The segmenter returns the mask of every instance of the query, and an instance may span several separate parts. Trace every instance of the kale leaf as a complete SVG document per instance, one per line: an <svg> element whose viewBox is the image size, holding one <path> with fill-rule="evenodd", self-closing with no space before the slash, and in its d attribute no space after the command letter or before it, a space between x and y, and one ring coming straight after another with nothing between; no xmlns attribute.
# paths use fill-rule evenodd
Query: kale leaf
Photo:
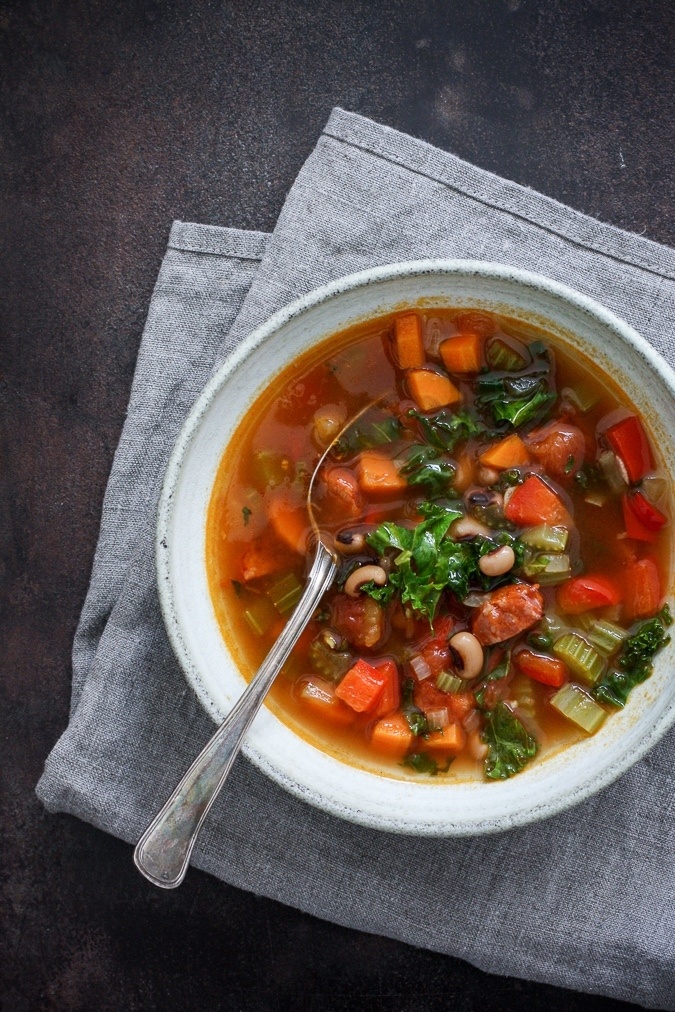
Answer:
<svg viewBox="0 0 675 1012"><path fill-rule="evenodd" d="M416 773L424 773L434 777L438 772L445 773L449 768L452 761L452 757L448 758L444 767L439 767L437 760L427 753L421 752L409 754L404 760L403 765L410 766Z"/></svg>
<svg viewBox="0 0 675 1012"><path fill-rule="evenodd" d="M494 709L486 713L485 726L481 737L488 747L488 753L485 760L485 775L491 779L506 779L521 771L530 760L536 755L538 746L536 741L504 702L498 702Z"/></svg>
<svg viewBox="0 0 675 1012"><path fill-rule="evenodd" d="M404 476L410 486L422 486L428 495L435 497L446 494L449 490L455 477L456 469L449 461L439 459L441 451L431 446L414 445L411 449L405 463L400 467L400 474Z"/></svg>
<svg viewBox="0 0 675 1012"><path fill-rule="evenodd" d="M468 592L469 580L476 566L473 550L466 544L455 542L446 536L452 522L464 514L459 510L426 502L419 505L419 510L426 519L411 529L386 521L367 537L368 544L380 556L393 550L398 553L394 556L388 585L400 593L401 603L410 605L417 612L427 616L431 624L443 589L451 589L462 600ZM379 600L385 600L366 584L362 590ZM390 601L393 591L388 591Z"/></svg>
<svg viewBox="0 0 675 1012"><path fill-rule="evenodd" d="M652 674L654 657L658 651L671 640L664 630L673 622L667 605L657 616L642 623L634 634L625 640L615 669L609 671L596 685L592 691L593 696L599 701L621 708L625 706L630 692L635 686L642 683Z"/></svg>
<svg viewBox="0 0 675 1012"><path fill-rule="evenodd" d="M432 446L450 453L461 443L484 431L484 425L465 410L460 410L454 413L444 409L432 416L424 415L412 409L408 412L409 417L415 418L418 422L425 438Z"/></svg>
<svg viewBox="0 0 675 1012"><path fill-rule="evenodd" d="M495 424L507 423L515 429L543 415L545 411L555 400L556 396L548 387L547 378L536 375L529 375L514 377L506 377L492 374L477 378L476 385L479 395L476 400L476 406L481 412L488 413Z"/></svg>
<svg viewBox="0 0 675 1012"><path fill-rule="evenodd" d="M397 417L389 416L377 421L371 421L363 420L349 427L332 448L331 455L338 460L348 459L363 449L370 448L394 442L400 438L403 426Z"/></svg>
<svg viewBox="0 0 675 1012"><path fill-rule="evenodd" d="M414 680L411 678L405 681L402 688L402 699L401 710L409 726L412 733L417 736L428 734L429 730L429 726L426 716L422 710L415 706L413 699L414 691Z"/></svg>

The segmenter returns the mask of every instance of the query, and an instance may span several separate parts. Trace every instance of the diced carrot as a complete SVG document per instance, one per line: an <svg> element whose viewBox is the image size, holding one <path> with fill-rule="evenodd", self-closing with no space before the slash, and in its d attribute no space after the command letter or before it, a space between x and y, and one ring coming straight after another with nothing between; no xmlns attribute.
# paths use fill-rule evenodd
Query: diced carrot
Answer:
<svg viewBox="0 0 675 1012"><path fill-rule="evenodd" d="M400 704L400 682L398 666L393 660L387 660L378 665L378 669L386 678L384 689L381 697L374 712L377 717L383 716L397 709Z"/></svg>
<svg viewBox="0 0 675 1012"><path fill-rule="evenodd" d="M336 689L336 695L355 711L361 713L373 711L377 706L382 696L388 679L386 673L380 668L376 668L360 658L356 663L345 675Z"/></svg>
<svg viewBox="0 0 675 1012"><path fill-rule="evenodd" d="M500 469L506 469L519 466L528 463L530 459L530 455L526 446L517 433L513 433L497 443L492 445L480 455L479 459L483 465Z"/></svg>
<svg viewBox="0 0 675 1012"><path fill-rule="evenodd" d="M308 517L306 509L298 503L297 498L291 496L286 492L282 492L270 499L267 509L270 524L274 532L279 539L294 551L304 555L306 548L306 541L309 525Z"/></svg>
<svg viewBox="0 0 675 1012"><path fill-rule="evenodd" d="M461 333L442 342L439 349L443 363L449 372L462 374L471 373L477 373L481 367L482 340L477 333Z"/></svg>
<svg viewBox="0 0 675 1012"><path fill-rule="evenodd" d="M431 370L416 369L409 372L407 376L408 387L413 398L422 411L429 412L461 401L461 393L449 378Z"/></svg>
<svg viewBox="0 0 675 1012"><path fill-rule="evenodd" d="M406 719L401 713L394 713L379 720L372 729L371 743L374 749L391 757L402 758L406 753L412 744L414 737Z"/></svg>
<svg viewBox="0 0 675 1012"><path fill-rule="evenodd" d="M566 666L560 659L541 654L525 649L514 654L514 659L517 666L525 675L543 684L559 688L564 682L566 677Z"/></svg>
<svg viewBox="0 0 675 1012"><path fill-rule="evenodd" d="M261 539L257 539L246 547L241 560L241 575L244 582L265 577L289 567L289 556L279 546L273 545Z"/></svg>
<svg viewBox="0 0 675 1012"><path fill-rule="evenodd" d="M545 523L553 525L569 523L570 517L565 505L555 492L540 478L536 475L530 475L522 485L516 487L504 509L504 513L507 519L519 526L533 526Z"/></svg>
<svg viewBox="0 0 675 1012"><path fill-rule="evenodd" d="M651 558L644 558L627 567L624 571L625 575L625 588L623 608L623 615L625 620L630 622L653 615L658 610L661 600L661 587L658 569L655 561Z"/></svg>
<svg viewBox="0 0 675 1012"><path fill-rule="evenodd" d="M400 475L395 463L392 459L373 451L362 451L360 458L358 468L359 481L361 488L366 494L378 497L386 497L398 494L406 489L407 485L405 478Z"/></svg>
<svg viewBox="0 0 675 1012"><path fill-rule="evenodd" d="M408 313L396 317L394 321L394 340L397 360L401 369L408 369L422 366L426 362L423 341L421 321L417 313Z"/></svg>
<svg viewBox="0 0 675 1012"><path fill-rule="evenodd" d="M349 725L355 718L355 713L337 697L333 686L323 679L315 676L304 682L298 696L305 707L322 719L344 726Z"/></svg>
<svg viewBox="0 0 675 1012"><path fill-rule="evenodd" d="M442 752L455 755L459 753L465 745L466 737L464 730L460 724L452 722L441 731L436 731L431 733L425 738L423 747L425 751Z"/></svg>

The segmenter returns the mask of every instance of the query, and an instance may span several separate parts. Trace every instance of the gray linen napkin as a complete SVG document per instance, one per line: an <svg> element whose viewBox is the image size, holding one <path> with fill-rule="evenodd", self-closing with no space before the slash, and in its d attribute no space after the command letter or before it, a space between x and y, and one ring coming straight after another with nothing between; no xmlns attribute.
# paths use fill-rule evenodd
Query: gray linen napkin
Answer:
<svg viewBox="0 0 675 1012"><path fill-rule="evenodd" d="M165 635L155 588L153 545L156 505L167 458L185 415L213 369L250 330L287 302L329 280L374 264L426 257L480 257L538 271L592 295L631 323L675 364L675 251L598 222L421 142L337 109L290 192L273 235L175 222L145 326L127 418L108 485L91 583L74 645L72 710L69 726L50 755L37 793L49 810L71 813L133 843L214 728L182 677ZM485 970L603 994L655 1007L675 1010L675 733L671 734L617 783L576 808L540 824L485 838L438 840L389 835L336 820L286 794L244 759L240 759L200 838L193 863L235 885L348 926L464 958Z"/></svg>

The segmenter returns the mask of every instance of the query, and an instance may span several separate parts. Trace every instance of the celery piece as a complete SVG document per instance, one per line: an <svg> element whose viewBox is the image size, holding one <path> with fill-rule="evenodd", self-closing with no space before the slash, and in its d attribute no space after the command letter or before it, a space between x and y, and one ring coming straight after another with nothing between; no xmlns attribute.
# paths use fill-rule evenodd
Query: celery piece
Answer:
<svg viewBox="0 0 675 1012"><path fill-rule="evenodd" d="M488 344L486 355L488 363L492 369L503 371L518 371L524 368L526 364L526 359L508 344L500 339L496 338Z"/></svg>
<svg viewBox="0 0 675 1012"><path fill-rule="evenodd" d="M568 554L558 553L541 553L524 563L523 572L528 578L535 579L542 585L551 585L566 580L571 575L570 560Z"/></svg>
<svg viewBox="0 0 675 1012"><path fill-rule="evenodd" d="M244 616L249 625L257 635L262 636L270 629L277 617L272 605L265 597L256 597L244 611Z"/></svg>
<svg viewBox="0 0 675 1012"><path fill-rule="evenodd" d="M581 687L572 683L565 683L550 699L551 705L560 713L589 734L595 733L603 723L607 716L607 712L593 700L589 694Z"/></svg>
<svg viewBox="0 0 675 1012"><path fill-rule="evenodd" d="M521 541L535 548L548 552L564 552L567 545L569 533L567 528L563 526L552 526L544 524L526 530L520 537Z"/></svg>
<svg viewBox="0 0 675 1012"><path fill-rule="evenodd" d="M590 685L594 685L605 671L605 661L599 652L577 633L566 633L555 641L553 648L554 654L565 663L572 673Z"/></svg>
<svg viewBox="0 0 675 1012"><path fill-rule="evenodd" d="M292 572L282 577L276 579L266 592L267 596L279 613L283 615L289 612L294 606L300 598L302 591L302 586L295 575Z"/></svg>
<svg viewBox="0 0 675 1012"><path fill-rule="evenodd" d="M581 413L586 413L598 402L598 395L583 383L577 384L573 387L566 387L561 392L562 398L571 402Z"/></svg>
<svg viewBox="0 0 675 1012"><path fill-rule="evenodd" d="M544 631L549 634L553 641L561 636L566 626L555 612L546 612L541 621L541 625Z"/></svg>
<svg viewBox="0 0 675 1012"><path fill-rule="evenodd" d="M618 650L627 636L627 631L614 623L604 620L596 620L591 623L585 634L587 639L605 656L610 656Z"/></svg>
<svg viewBox="0 0 675 1012"><path fill-rule="evenodd" d="M252 471L255 485L260 492L281 485L286 478L290 476L290 470L289 461L273 451L264 450L254 453Z"/></svg>
<svg viewBox="0 0 675 1012"><path fill-rule="evenodd" d="M436 687L442 691L448 693L456 693L460 691L465 683L462 679L446 671L442 671L436 678Z"/></svg>

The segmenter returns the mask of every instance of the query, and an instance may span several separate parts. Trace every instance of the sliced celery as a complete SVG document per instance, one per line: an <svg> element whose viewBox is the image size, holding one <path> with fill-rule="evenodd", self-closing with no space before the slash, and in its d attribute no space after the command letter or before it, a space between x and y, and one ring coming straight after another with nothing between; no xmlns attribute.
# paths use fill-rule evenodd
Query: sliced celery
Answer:
<svg viewBox="0 0 675 1012"><path fill-rule="evenodd" d="M586 630L586 637L604 656L610 656L618 650L627 636L627 631L614 623L604 620L594 620Z"/></svg>
<svg viewBox="0 0 675 1012"><path fill-rule="evenodd" d="M264 597L258 597L250 603L244 611L244 616L246 620L255 633L260 636L264 635L271 627L277 618L276 613L271 603Z"/></svg>
<svg viewBox="0 0 675 1012"><path fill-rule="evenodd" d="M570 560L568 554L558 553L540 553L525 563L522 570L526 576L537 581L540 585L549 585L564 581L571 575Z"/></svg>
<svg viewBox="0 0 675 1012"><path fill-rule="evenodd" d="M263 492L267 489L277 487L290 475L290 463L287 459L272 451L265 450L255 453L253 459L252 472L255 484L259 491Z"/></svg>
<svg viewBox="0 0 675 1012"><path fill-rule="evenodd" d="M552 526L544 524L526 530L520 537L521 541L535 548L548 552L564 552L567 545L569 533L567 528L563 526Z"/></svg>
<svg viewBox="0 0 675 1012"><path fill-rule="evenodd" d="M553 648L554 654L565 663L572 673L590 685L594 685L603 673L605 666L605 661L595 648L579 635L575 633L566 633L555 641Z"/></svg>
<svg viewBox="0 0 675 1012"><path fill-rule="evenodd" d="M512 347L500 339L496 338L488 344L486 355L488 363L492 369L504 371L518 371L524 368L526 364L526 359Z"/></svg>
<svg viewBox="0 0 675 1012"><path fill-rule="evenodd" d="M551 705L565 717L576 724L589 734L595 733L603 723L607 716L607 712L593 700L589 694L581 687L572 683L565 683L554 695L550 700Z"/></svg>
<svg viewBox="0 0 675 1012"><path fill-rule="evenodd" d="M295 575L292 572L282 577L276 579L272 584L267 591L267 596L279 613L283 615L289 612L294 606L300 598L302 591L302 586Z"/></svg>
<svg viewBox="0 0 675 1012"><path fill-rule="evenodd" d="M598 397L596 393L588 387L582 383L562 390L561 395L565 400L569 400L581 413L585 413L591 409L598 401Z"/></svg>
<svg viewBox="0 0 675 1012"><path fill-rule="evenodd" d="M460 691L464 684L463 680L449 672L443 671L436 677L436 687L442 691L449 693L456 693Z"/></svg>

